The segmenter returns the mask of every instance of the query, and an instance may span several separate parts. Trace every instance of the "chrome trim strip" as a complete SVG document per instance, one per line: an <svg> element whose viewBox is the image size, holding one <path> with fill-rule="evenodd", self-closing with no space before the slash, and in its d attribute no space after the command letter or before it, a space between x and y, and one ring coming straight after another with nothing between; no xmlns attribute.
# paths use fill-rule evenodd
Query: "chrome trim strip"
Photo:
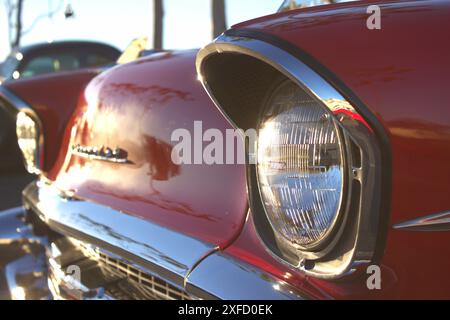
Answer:
<svg viewBox="0 0 450 320"><path fill-rule="evenodd" d="M195 239L170 230L147 221L101 205L81 200L70 198L54 187L42 181L31 183L24 191L24 203L25 207L33 209L48 226L62 234L105 249L139 265L177 285L183 286L185 277L200 258L213 251L214 247Z"/></svg>
<svg viewBox="0 0 450 320"><path fill-rule="evenodd" d="M8 109L7 110L13 113L16 113L24 109L30 109L30 106L25 102L14 94L13 92L3 85L0 85L0 98L2 98L9 103L9 106L4 106Z"/></svg>
<svg viewBox="0 0 450 320"><path fill-rule="evenodd" d="M78 145L71 147L71 154L85 159L101 161L110 162L120 164L135 164L128 159L128 152L122 149L118 148L114 150L110 148L101 147L99 148L85 147Z"/></svg>
<svg viewBox="0 0 450 320"><path fill-rule="evenodd" d="M200 50L196 61L197 73L202 76L202 61L210 54L232 52L245 54L256 58L270 65L298 84L311 93L333 112L337 101L350 111L354 113L358 114L351 104L332 86L317 73L304 63L289 53L268 43L255 39L222 35L212 43ZM209 94L208 81L202 78L201 79ZM231 119L227 118L233 123Z"/></svg>
<svg viewBox="0 0 450 320"><path fill-rule="evenodd" d="M428 232L441 232L450 231L450 212L445 212L443 213L437 214L419 218L413 220L407 221L394 225L393 228L397 230L411 231Z"/></svg>
<svg viewBox="0 0 450 320"><path fill-rule="evenodd" d="M273 276L258 269L250 265L237 260L225 254L219 252L211 255L203 260L193 271L189 276L186 288L187 292L198 297L209 295L209 298L216 298L226 300L303 300L307 298L302 295L294 288L285 282L279 280Z"/></svg>
<svg viewBox="0 0 450 320"><path fill-rule="evenodd" d="M175 285L185 289L188 294L200 299L242 299L246 300L261 299L265 300L306 299L295 288L267 273L216 250L211 246L189 237L103 206L81 200L71 199L51 185L39 181L31 184L24 190L24 200L25 208L34 211L53 230L73 239L96 247L100 250L124 259ZM10 214L22 212L18 209ZM99 296L94 298L109 298L111 297Z"/></svg>
<svg viewBox="0 0 450 320"><path fill-rule="evenodd" d="M72 155L91 160L95 160L99 161L110 162L118 164L132 164L134 163L126 159L108 158L108 157L97 155L92 155L74 151L71 152Z"/></svg>

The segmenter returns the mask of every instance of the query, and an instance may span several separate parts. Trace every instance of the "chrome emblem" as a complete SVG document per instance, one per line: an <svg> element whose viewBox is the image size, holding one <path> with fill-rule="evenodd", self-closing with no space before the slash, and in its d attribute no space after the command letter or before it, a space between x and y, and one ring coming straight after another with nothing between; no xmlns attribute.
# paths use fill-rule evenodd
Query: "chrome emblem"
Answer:
<svg viewBox="0 0 450 320"><path fill-rule="evenodd" d="M128 159L128 152L120 148L111 149L111 148L103 146L99 147L81 146L83 145L78 145L80 144L72 146L72 154L80 157L89 159L94 160L104 161L122 164L130 164L134 163Z"/></svg>

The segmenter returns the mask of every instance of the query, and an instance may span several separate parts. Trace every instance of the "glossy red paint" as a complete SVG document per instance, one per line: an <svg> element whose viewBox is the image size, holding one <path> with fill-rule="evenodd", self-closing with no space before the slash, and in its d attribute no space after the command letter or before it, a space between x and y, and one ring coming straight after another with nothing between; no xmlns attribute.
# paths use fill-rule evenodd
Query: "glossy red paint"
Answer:
<svg viewBox="0 0 450 320"><path fill-rule="evenodd" d="M450 157L450 92L447 87L450 82L450 43L436 36L450 29L450 1L379 2L371 1L317 7L261 18L235 26L236 29L254 30L281 38L308 53L337 76L363 101L384 127L390 139L392 158L392 188L391 225L396 223L450 210L450 200L448 193L450 170L446 160ZM336 298L450 298L450 260L448 245L450 241L450 233L419 233L390 230L382 263L383 291L371 293L365 286L367 276L362 275L358 278L331 282L309 278L305 282ZM286 271L292 275L291 283L303 286L304 276L293 269L277 262L264 251L250 220L245 227L245 233L227 250L232 254L248 261L281 277ZM366 26L368 4L380 4L382 14L382 30L368 30Z"/></svg>
<svg viewBox="0 0 450 320"><path fill-rule="evenodd" d="M66 132L69 145L121 148L127 151L130 164L119 164L95 160L89 160L60 150L65 161L55 181L62 190L73 190L78 197L106 205L120 211L143 218L217 246L226 246L237 237L242 228L247 210L245 167L241 165L210 166L206 165L175 165L171 159L172 148L178 143L170 140L174 130L183 128L193 132L194 121L202 121L204 131L210 128L217 128L223 132L231 126L218 111L205 92L197 78L195 67L196 50L178 53L162 53L115 68L98 76L89 85Z"/></svg>
<svg viewBox="0 0 450 320"><path fill-rule="evenodd" d="M173 129L185 128L192 132L193 121L202 120L204 129L218 128L222 131L231 127L214 106L196 79L194 64L196 51L182 53L161 53L109 71L95 78L81 97L75 99L89 76L80 74L77 81L73 73L65 82L56 76L47 78L48 85L59 89L53 98L33 82L21 85L19 80L9 88L33 105L46 123L59 123L53 128L45 128L48 159L47 175L63 190L71 190L78 196L151 221L180 232L222 247L227 253L256 266L299 288L312 298L328 299L373 298L450 298L450 277L444 273L450 269L450 260L448 254L449 233L415 233L390 230L382 264L382 291L369 291L366 286L367 275L359 273L350 278L334 281L327 281L311 278L274 258L264 247L254 227L251 215L245 223L247 209L245 167L241 166L174 165L169 159L174 143L170 140ZM430 36L449 29L449 3L429 1L409 3L390 2L382 4L382 31L369 31L366 26L368 1L363 4L353 3L314 8L270 16L239 25L234 28L255 30L281 38L306 51L341 79L374 113L389 135L393 157L393 167L391 224L450 209L450 200L446 195L450 170L445 161L450 155L450 112L447 106L450 101L450 92L446 89L450 75L450 44L446 41L437 41ZM69 146L75 145L120 147L128 151L131 164L123 165L83 159L67 152ZM69 106L58 109L58 105L67 105L67 97L71 97ZM77 101L78 105L72 119L68 120ZM62 135L65 121L70 122Z"/></svg>
<svg viewBox="0 0 450 320"><path fill-rule="evenodd" d="M14 81L5 83L5 86L33 108L42 122L45 140L44 147L45 152L44 166L44 170L50 178L52 178L54 169L58 161L58 154L62 148L65 150L63 140L64 133L70 118L78 103L78 98L89 81L98 74L98 70L85 70L65 73L58 73Z"/></svg>

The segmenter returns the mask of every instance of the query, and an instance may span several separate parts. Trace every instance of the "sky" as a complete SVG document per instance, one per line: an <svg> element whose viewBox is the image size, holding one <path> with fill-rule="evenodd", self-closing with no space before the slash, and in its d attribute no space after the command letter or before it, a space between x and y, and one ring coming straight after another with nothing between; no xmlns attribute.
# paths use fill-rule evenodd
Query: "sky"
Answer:
<svg viewBox="0 0 450 320"><path fill-rule="evenodd" d="M147 36L151 39L153 31L153 0L24 0L24 10L23 14L24 30L28 29L38 17L44 15L27 34L23 36L21 44L25 45L39 42L82 39L93 40L110 43L123 51L132 39L143 36ZM164 47L168 49L176 49L199 48L211 41L210 0L164 0L165 11L164 24ZM278 0L226 0L227 25L230 26L236 23L276 12L282 1ZM6 15L5 0L0 0L0 61L9 53L8 36L8 29ZM67 3L71 4L75 13L75 17L71 19L64 19L63 11ZM49 6L53 10L59 7L63 9L51 19L46 16Z"/></svg>

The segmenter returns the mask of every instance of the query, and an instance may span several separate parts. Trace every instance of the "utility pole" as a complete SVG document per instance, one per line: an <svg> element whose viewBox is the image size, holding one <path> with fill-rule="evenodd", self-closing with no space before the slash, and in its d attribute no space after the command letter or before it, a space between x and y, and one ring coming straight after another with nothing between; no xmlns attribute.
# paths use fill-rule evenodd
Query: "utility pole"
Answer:
<svg viewBox="0 0 450 320"><path fill-rule="evenodd" d="M227 28L226 22L225 5L225 0L211 0L212 14L212 23L213 27L212 34L214 39L224 32Z"/></svg>
<svg viewBox="0 0 450 320"><path fill-rule="evenodd" d="M163 48L163 27L164 13L163 0L154 0L154 30L153 49L158 50L164 49Z"/></svg>
<svg viewBox="0 0 450 320"><path fill-rule="evenodd" d="M23 4L23 0L18 0L17 3L16 12L15 37L11 45L12 48L16 48L20 46L21 37L22 33L22 18Z"/></svg>

